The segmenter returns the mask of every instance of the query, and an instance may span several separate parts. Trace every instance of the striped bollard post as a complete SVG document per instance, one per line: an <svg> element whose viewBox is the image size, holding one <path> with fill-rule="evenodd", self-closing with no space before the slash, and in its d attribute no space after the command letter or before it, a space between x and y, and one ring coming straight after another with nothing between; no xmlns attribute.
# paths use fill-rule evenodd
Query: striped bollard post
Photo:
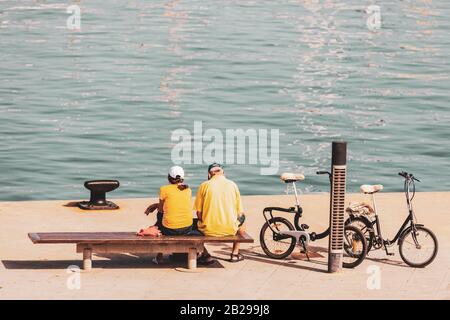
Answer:
<svg viewBox="0 0 450 320"><path fill-rule="evenodd" d="M347 143L345 142L332 142L332 164L331 168L332 176L330 195L330 230L328 256L328 272L332 273L340 271L342 267L343 248L344 236L344 219L345 205L346 183L346 171Z"/></svg>

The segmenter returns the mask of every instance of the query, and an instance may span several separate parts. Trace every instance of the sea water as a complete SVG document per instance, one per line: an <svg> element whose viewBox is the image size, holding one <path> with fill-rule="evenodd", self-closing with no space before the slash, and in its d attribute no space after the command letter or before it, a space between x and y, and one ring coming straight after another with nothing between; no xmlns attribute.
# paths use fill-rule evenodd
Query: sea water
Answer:
<svg viewBox="0 0 450 320"><path fill-rule="evenodd" d="M166 183L168 169L173 163L173 132L182 128L193 133L195 121L201 122L203 129L223 133L230 129L279 131L278 171L261 175L262 163L225 163L226 176L237 182L242 194L281 194L285 187L277 176L286 171L303 172L307 179L298 185L302 192L325 192L329 190L327 177L314 175L317 169L330 169L331 141L348 141L348 191L356 192L360 184L382 183L387 191L401 191L404 183L397 173L402 170L414 173L422 182L416 185L419 191L450 190L449 160L450 156L449 58L450 52L450 1L440 0L370 1L332 0L208 1L202 0L142 1L0 1L0 200L75 199L88 197L82 182L92 179L118 179L122 186L108 197L148 197L157 195L159 186ZM184 163L187 183L195 189L206 177L207 161ZM370 5L380 9L375 21ZM239 150L248 156L254 149Z"/></svg>

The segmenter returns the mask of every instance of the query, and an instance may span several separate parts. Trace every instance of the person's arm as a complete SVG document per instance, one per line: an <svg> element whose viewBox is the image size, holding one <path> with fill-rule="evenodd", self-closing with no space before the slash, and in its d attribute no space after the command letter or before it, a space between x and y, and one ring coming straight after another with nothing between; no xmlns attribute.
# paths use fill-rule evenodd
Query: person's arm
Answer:
<svg viewBox="0 0 450 320"><path fill-rule="evenodd" d="M236 209L238 217L238 218L244 215L244 209L242 203L241 197L239 189L236 184Z"/></svg>
<svg viewBox="0 0 450 320"><path fill-rule="evenodd" d="M203 185L200 185L200 186L197 192L194 204L194 210L196 211L198 220L201 221L202 221L203 202Z"/></svg>
<svg viewBox="0 0 450 320"><path fill-rule="evenodd" d="M158 208L159 208L159 203L154 203L150 205L149 205L144 212L147 216L148 215Z"/></svg>
<svg viewBox="0 0 450 320"><path fill-rule="evenodd" d="M158 205L158 212L164 213L163 212L164 204L164 200L161 200L160 198Z"/></svg>

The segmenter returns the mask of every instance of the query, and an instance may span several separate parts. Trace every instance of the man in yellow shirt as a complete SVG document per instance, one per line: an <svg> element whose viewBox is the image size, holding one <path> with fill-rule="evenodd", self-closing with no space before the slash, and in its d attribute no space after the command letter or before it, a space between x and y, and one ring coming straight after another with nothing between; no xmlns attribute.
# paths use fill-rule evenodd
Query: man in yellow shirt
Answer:
<svg viewBox="0 0 450 320"><path fill-rule="evenodd" d="M220 164L214 163L208 167L208 181L203 182L198 189L195 201L194 208L197 212L198 220L198 228L205 236L216 236L218 237L235 235L243 230L242 225L245 218L244 217L242 204L239 190L236 184L232 181L227 179L224 174L223 168ZM237 262L243 260L243 256L239 252L239 243L235 243L231 255L230 262ZM214 261L205 249L204 253L201 257L199 262L207 264Z"/></svg>

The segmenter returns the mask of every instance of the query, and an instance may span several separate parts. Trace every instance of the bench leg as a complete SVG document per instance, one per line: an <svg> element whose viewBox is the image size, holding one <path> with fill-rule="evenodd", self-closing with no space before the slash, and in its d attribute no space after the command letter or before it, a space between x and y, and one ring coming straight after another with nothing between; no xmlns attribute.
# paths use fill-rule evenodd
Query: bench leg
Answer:
<svg viewBox="0 0 450 320"><path fill-rule="evenodd" d="M188 269L193 269L194 271L197 267L197 252L196 248L190 248L188 252Z"/></svg>
<svg viewBox="0 0 450 320"><path fill-rule="evenodd" d="M84 248L83 251L83 269L87 271L92 269L92 249L88 248Z"/></svg>

